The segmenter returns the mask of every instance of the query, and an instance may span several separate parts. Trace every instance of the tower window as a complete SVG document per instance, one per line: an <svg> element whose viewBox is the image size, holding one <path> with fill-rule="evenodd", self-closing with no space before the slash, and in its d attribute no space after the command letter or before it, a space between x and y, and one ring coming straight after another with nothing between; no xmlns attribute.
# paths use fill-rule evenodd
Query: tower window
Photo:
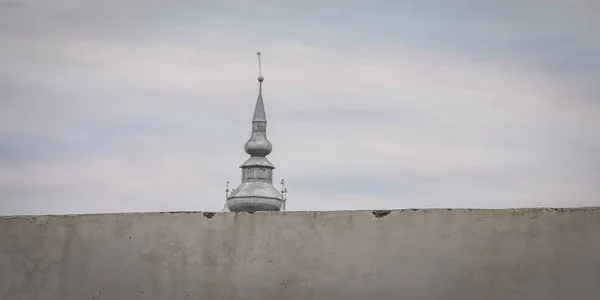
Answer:
<svg viewBox="0 0 600 300"><path fill-rule="evenodd" d="M257 179L267 179L268 177L267 173L265 168L261 168L259 171L259 178Z"/></svg>

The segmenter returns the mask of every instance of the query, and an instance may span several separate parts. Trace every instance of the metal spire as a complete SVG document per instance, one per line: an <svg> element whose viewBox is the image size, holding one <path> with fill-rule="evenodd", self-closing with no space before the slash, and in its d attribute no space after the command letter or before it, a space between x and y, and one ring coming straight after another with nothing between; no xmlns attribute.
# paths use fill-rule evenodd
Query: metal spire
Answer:
<svg viewBox="0 0 600 300"><path fill-rule="evenodd" d="M263 100L262 93L262 83L265 78L261 75L260 52L257 52L257 54L259 65L259 77L257 78L259 83L259 93L257 99L252 121L252 130L251 137L245 145L245 151L252 156L266 156L271 152L272 146L266 136L266 127L267 123Z"/></svg>
<svg viewBox="0 0 600 300"><path fill-rule="evenodd" d="M257 52L258 62L259 75L257 79L259 83L259 92L252 121L255 122L266 122L266 117L262 95L262 82L264 81L264 77L262 76L261 59L261 52Z"/></svg>

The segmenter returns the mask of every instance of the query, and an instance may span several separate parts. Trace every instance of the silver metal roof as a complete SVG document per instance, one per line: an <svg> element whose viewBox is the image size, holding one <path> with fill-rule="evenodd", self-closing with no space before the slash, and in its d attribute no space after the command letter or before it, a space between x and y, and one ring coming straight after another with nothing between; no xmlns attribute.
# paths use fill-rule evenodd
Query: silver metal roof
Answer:
<svg viewBox="0 0 600 300"><path fill-rule="evenodd" d="M263 100L262 95L262 82L264 79L262 76L258 78L259 82L259 92L257 100L253 117L252 121L255 122L267 122L266 117Z"/></svg>
<svg viewBox="0 0 600 300"><path fill-rule="evenodd" d="M260 167L264 167L268 168L275 169L275 168L271 162L265 157L259 156L252 156L246 160L240 167L240 168L247 167L255 166Z"/></svg>

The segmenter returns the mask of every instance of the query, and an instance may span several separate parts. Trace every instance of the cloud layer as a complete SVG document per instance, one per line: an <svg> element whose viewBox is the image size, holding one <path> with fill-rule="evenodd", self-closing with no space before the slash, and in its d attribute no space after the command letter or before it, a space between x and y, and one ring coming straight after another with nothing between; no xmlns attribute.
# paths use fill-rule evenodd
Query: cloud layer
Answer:
<svg viewBox="0 0 600 300"><path fill-rule="evenodd" d="M419 207L457 207L600 206L600 134L600 90L596 84L600 74L600 30L597 6L594 1L436 1L418 5L409 2L381 1L366 5L357 1L252 2L235 1L171 2L167 5L156 1L14 1L0 1L0 215L171 210L219 210L223 207L226 180L236 186L241 175L238 166L247 158L242 146L247 139L257 89L254 51L264 52L265 102L269 122L268 135L275 149L269 158L276 165L275 176L287 179L290 210L322 210Z"/></svg>

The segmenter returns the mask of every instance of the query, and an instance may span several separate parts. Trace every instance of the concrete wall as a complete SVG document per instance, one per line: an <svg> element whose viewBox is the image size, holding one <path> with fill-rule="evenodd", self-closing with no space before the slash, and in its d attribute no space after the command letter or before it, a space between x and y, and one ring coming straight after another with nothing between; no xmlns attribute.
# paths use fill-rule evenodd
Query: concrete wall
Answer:
<svg viewBox="0 0 600 300"><path fill-rule="evenodd" d="M360 211L356 212L230 213L166 213L0 218L0 299L84 300L89 299L131 300L136 299L172 300L177 299L430 299L525 299L530 300L569 299L600 299L600 209L578 209L564 210L540 209L532 210L408 210L385 212Z"/></svg>

